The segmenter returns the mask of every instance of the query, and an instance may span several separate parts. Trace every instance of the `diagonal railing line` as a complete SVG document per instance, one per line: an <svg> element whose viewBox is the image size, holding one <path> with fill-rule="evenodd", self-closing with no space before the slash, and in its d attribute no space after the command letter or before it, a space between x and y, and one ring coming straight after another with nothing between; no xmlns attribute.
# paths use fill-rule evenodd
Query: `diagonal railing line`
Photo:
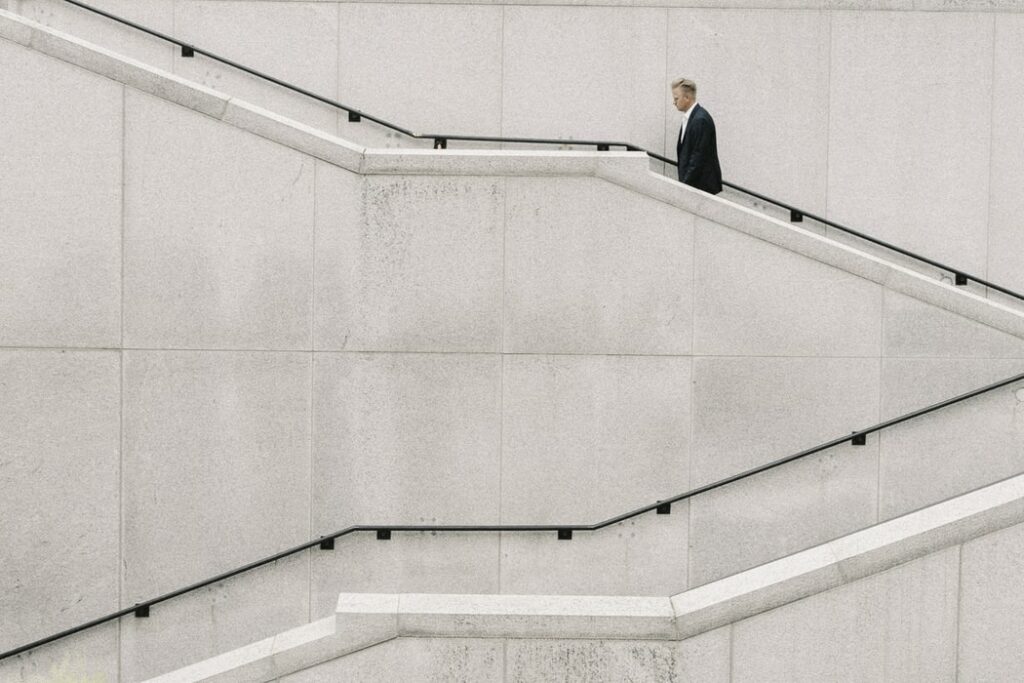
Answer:
<svg viewBox="0 0 1024 683"><path fill-rule="evenodd" d="M499 525L354 525L249 563L237 568L200 581L55 634L32 642L0 654L0 661L128 615L148 616L151 607L188 593L213 585L312 548L333 549L335 539L362 532L376 532L379 539L387 540L393 532L488 533L513 532L556 532L560 539L572 539L572 532L594 532L653 511L663 515L669 513L671 504L683 501L832 448L846 442L863 443L868 435L914 419L1020 381L1024 381L1024 372L849 434L725 478L593 524Z"/></svg>
<svg viewBox="0 0 1024 683"><path fill-rule="evenodd" d="M65 2L150 35L180 47L183 55L191 56L199 54L251 75L348 113L350 121L368 120L413 139L433 139L435 148L446 148L449 140L498 143L595 146L600 151L606 151L614 147L621 147L627 151L643 152L653 159L675 166L677 161L628 142L616 141L484 136L437 133L421 134L388 121L246 66L158 31L76 0L62 0ZM1024 294L996 284L962 270L866 234L815 214L724 180L722 185L789 211L793 222L799 222L806 218L952 274L956 285L964 285L973 282L1024 302Z"/></svg>

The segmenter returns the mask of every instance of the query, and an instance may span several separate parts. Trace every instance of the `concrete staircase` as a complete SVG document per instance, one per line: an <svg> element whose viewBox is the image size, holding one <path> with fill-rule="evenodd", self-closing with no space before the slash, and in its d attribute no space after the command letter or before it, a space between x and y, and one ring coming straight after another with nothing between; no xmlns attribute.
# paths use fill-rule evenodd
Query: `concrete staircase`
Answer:
<svg viewBox="0 0 1024 683"><path fill-rule="evenodd" d="M76 493L17 502L46 510L4 541L27 551L9 565L0 648L11 647L354 523L586 523L608 517L1024 370L1024 316L1017 306L972 288L956 288L927 271L685 187L650 171L647 157L637 153L368 149L0 10L0 79L29 103L11 113L7 156L26 215L7 255L26 303L0 331L6 383L34 416L33 392L67 394L67 376L123 393L108 414L113 438L90 459L52 459L55 476L81 481ZM990 526L914 552L877 545L885 563L860 546L896 529L910 540L934 536L901 527L972 496L965 493L1024 472L1024 416L1015 387L694 500L666 517L649 516L570 543L540 535L352 541L333 554L316 552L91 634L0 664L0 678L143 680L217 654L282 677L275 660L353 669L355 679L407 673L437 678L597 676L585 662L598 660L610 678L683 676L695 658L718 667L730 658L737 681L776 669L743 638L775 643L795 668L777 670L777 680L860 672L862 679L940 680L988 621L956 622L962 646L950 646L948 612L928 613L910 663L873 640L820 661L795 655L826 647L812 638L827 607L800 608L816 599L847 617L907 623L928 595L885 611L907 576L947 577L965 548L1005 542ZM327 658L376 642L377 626L334 628L337 593L495 595L491 598L402 599L441 630L403 631L398 609L360 612L347 597L343 619L398 621L385 643L329 663ZM81 182L116 210L79 244L67 240L91 229L79 196L77 232L34 225L33 189L57 190ZM71 183L37 155L38 140L84 160L109 141L117 174L82 173ZM54 316L54 309L80 312L32 269L75 262L77 291L99 281L119 285L88 293L88 315ZM550 630L549 603L574 623L631 623L633 607L666 645L637 647L628 631ZM999 658L973 644L959 665L965 680ZM101 127L63 128L74 107L117 129L99 142ZM1005 585L967 573L960 578L982 604ZM61 535L76 539L66 567L37 540ZM124 476L119 505L76 512L110 496ZM452 610L473 627L455 635L443 628ZM38 390L41 355L54 379L55 392ZM41 477L26 472L12 478L12 489L29 490ZM89 598L72 609L52 585ZM860 631L839 619L834 646ZM569 595L620 596L574 602ZM28 456L51 463L42 446ZM84 522L62 535L68 519Z"/></svg>

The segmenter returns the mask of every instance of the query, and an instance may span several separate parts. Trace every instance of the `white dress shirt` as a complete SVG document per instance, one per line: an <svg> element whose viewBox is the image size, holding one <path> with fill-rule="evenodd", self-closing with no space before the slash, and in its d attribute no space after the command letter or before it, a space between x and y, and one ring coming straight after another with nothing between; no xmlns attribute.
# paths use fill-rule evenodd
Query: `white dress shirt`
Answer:
<svg viewBox="0 0 1024 683"><path fill-rule="evenodd" d="M681 125L679 137L679 142L681 145L685 133L688 122L690 116L693 112L698 103L695 101L691 107L687 110L683 112L683 119Z"/></svg>

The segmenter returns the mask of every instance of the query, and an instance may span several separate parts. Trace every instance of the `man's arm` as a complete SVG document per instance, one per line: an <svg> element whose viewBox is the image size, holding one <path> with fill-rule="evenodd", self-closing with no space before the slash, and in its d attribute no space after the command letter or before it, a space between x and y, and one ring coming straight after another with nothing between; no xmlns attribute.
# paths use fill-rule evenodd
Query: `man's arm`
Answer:
<svg viewBox="0 0 1024 683"><path fill-rule="evenodd" d="M696 171L704 165L709 156L710 150L710 122L703 116L692 121L690 133L694 136L693 147L686 166L681 175L683 184L692 185Z"/></svg>

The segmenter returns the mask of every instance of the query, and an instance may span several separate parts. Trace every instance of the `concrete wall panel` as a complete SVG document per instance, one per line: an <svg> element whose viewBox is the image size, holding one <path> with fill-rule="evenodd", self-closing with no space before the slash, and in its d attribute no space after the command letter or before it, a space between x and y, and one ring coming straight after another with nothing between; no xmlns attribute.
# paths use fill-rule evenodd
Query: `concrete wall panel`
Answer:
<svg viewBox="0 0 1024 683"><path fill-rule="evenodd" d="M489 136L501 135L502 60L501 55L502 8L470 5L339 3L339 99L344 103L421 134L438 133ZM366 121L351 125L344 115L340 125L341 136L374 147L431 147L431 141L416 142ZM453 142L452 147L466 147L468 143Z"/></svg>
<svg viewBox="0 0 1024 683"><path fill-rule="evenodd" d="M891 290L885 290L883 352L886 357L957 358L1024 358L1024 340Z"/></svg>
<svg viewBox="0 0 1024 683"><path fill-rule="evenodd" d="M991 212L989 223L988 262L988 274L991 281L1020 292L1024 289L1024 266L1020 246L1024 239L1024 195L1019 191L1024 182L1024 155L1019 154L1024 145L1024 129L1018 124L1024 117L1024 87L1018 75L1024 70L1024 53L1019 49L1024 39L1024 15L997 15L995 19L994 72L992 109Z"/></svg>
<svg viewBox="0 0 1024 683"><path fill-rule="evenodd" d="M829 211L832 218L919 253L979 274L985 271L989 189L990 125L988 110L991 101L993 16L982 14L863 12L842 12L833 14L829 159Z"/></svg>
<svg viewBox="0 0 1024 683"><path fill-rule="evenodd" d="M312 555L311 574L312 618L321 618L334 614L339 592L438 593L486 594L499 592L499 534L489 533L442 534L421 532L394 532L390 541L377 540L371 531L337 539L334 551L317 551ZM430 518L424 518L420 523L431 523ZM396 507L402 503L395 500Z"/></svg>
<svg viewBox="0 0 1024 683"><path fill-rule="evenodd" d="M1024 562L1024 526L1018 525L968 543L963 546L959 632L959 661L958 680L971 681L1019 680L1024 676L1024 654L1019 645L1019 635L1024 629L1024 592L1021 588L1020 569Z"/></svg>
<svg viewBox="0 0 1024 683"><path fill-rule="evenodd" d="M6 41L0 41L0 90L7 94L0 102L0 228L0 344L12 346L73 346L117 347L120 337L122 86Z"/></svg>
<svg viewBox="0 0 1024 683"><path fill-rule="evenodd" d="M881 286L850 274L699 218L695 236L694 353L710 355L793 356L876 356L880 353Z"/></svg>
<svg viewBox="0 0 1024 683"><path fill-rule="evenodd" d="M314 211L314 161L294 151L157 99L129 91L126 103L125 290L125 344L131 347L289 349L310 348Z"/></svg>
<svg viewBox="0 0 1024 683"><path fill-rule="evenodd" d="M119 54L128 56L166 71L172 71L175 48L171 44L93 13L74 6L62 0L10 0L11 10L17 12L31 20L78 37ZM173 34L175 0L89 0L85 4L126 19L160 32Z"/></svg>
<svg viewBox="0 0 1024 683"><path fill-rule="evenodd" d="M599 180L579 178L510 180L508 184L505 349L512 352L682 354L690 352L692 340L693 217L673 208Z"/></svg>
<svg viewBox="0 0 1024 683"><path fill-rule="evenodd" d="M869 440L866 446L843 445L693 498L691 502L689 587L695 587L804 549L876 523L878 462L877 441Z"/></svg>
<svg viewBox="0 0 1024 683"><path fill-rule="evenodd" d="M8 683L49 683L71 681L114 683L118 682L120 668L118 655L119 641L118 633L119 625L115 622L100 626L18 656L0 661L0 679Z"/></svg>
<svg viewBox="0 0 1024 683"><path fill-rule="evenodd" d="M733 627L733 681L781 682L854 681L945 681L956 680L955 662L959 548L952 548L896 568L740 622Z"/></svg>
<svg viewBox="0 0 1024 683"><path fill-rule="evenodd" d="M1015 393L1024 386L1011 385L889 429L881 434L879 481L880 517L888 519L1024 471L1024 404ZM883 415L898 416L1024 371L1024 360L924 359L888 359L884 362L882 385Z"/></svg>
<svg viewBox="0 0 1024 683"><path fill-rule="evenodd" d="M384 351L499 351L501 346L502 302L504 183L501 179L449 177L371 177L362 179L325 164L318 165L317 210L316 349Z"/></svg>
<svg viewBox="0 0 1024 683"><path fill-rule="evenodd" d="M310 358L305 354L242 352L156 352L126 351L124 372L125 518L132 521L124 527L124 602L130 604L232 568L308 540L310 488ZM276 604L278 598L268 593L266 598Z"/></svg>
<svg viewBox="0 0 1024 683"><path fill-rule="evenodd" d="M338 76L338 13L336 8L326 4L299 2L215 2L180 0L175 5L175 23L177 37L246 66L330 99L336 99ZM179 75L333 134L337 128L338 110L201 56L182 58L179 52L175 58L175 72Z"/></svg>
<svg viewBox="0 0 1024 683"><path fill-rule="evenodd" d="M333 683L337 681L418 681L424 683L491 683L503 680L504 642L500 639L398 638L378 646L361 651L282 678L280 683Z"/></svg>
<svg viewBox="0 0 1024 683"><path fill-rule="evenodd" d="M673 357L601 356L511 356L505 358L503 411L504 415L501 485L503 522L522 524L555 524L567 520L591 523L687 490L690 429L690 359Z"/></svg>
<svg viewBox="0 0 1024 683"><path fill-rule="evenodd" d="M120 503L119 479L120 463L120 360L117 352L5 351L0 352L0 545L0 652L117 610ZM66 652L55 647L54 657L47 655L32 667L44 668L63 658Z"/></svg>
<svg viewBox="0 0 1024 683"><path fill-rule="evenodd" d="M790 12L746 10L710 9L669 11L667 66L669 80L687 76L698 83L698 99L716 121L719 157L727 180L812 211L824 213L827 177L829 70L830 29L828 12ZM665 155L674 158L681 117L667 96L667 82Z"/></svg>
<svg viewBox="0 0 1024 683"><path fill-rule="evenodd" d="M716 481L759 465L812 447L879 421L879 363L877 359L840 358L694 358L694 419L691 485L696 486Z"/></svg>
<svg viewBox="0 0 1024 683"><path fill-rule="evenodd" d="M315 361L313 528L318 536L352 524L494 524L498 519L501 412L501 360L497 355L466 354L317 354Z"/></svg>
<svg viewBox="0 0 1024 683"><path fill-rule="evenodd" d="M722 628L682 642L507 639L505 681L559 681L578 683L637 681L668 681L714 683L728 683L730 679L730 640L728 628Z"/></svg>
<svg viewBox="0 0 1024 683"><path fill-rule="evenodd" d="M127 682L144 680L269 637L306 623L309 609L308 596L309 560L305 554L299 554L209 587L152 607L149 618L126 617L122 622L121 641L121 680ZM260 541L258 533L247 536L255 547Z"/></svg>
<svg viewBox="0 0 1024 683"><path fill-rule="evenodd" d="M658 515L652 512L595 532L575 532L572 540L559 540L556 532L504 533L501 540L501 592L505 594L572 595L635 595L664 596L683 591L687 580L687 548L688 506L684 503L672 505L671 515ZM570 511L564 519L570 522L589 523L596 521ZM614 491L615 481L609 478L601 491Z"/></svg>
<svg viewBox="0 0 1024 683"><path fill-rule="evenodd" d="M668 84L665 68L666 13L661 9L573 7L534 7L512 6L505 8L503 47L502 132L503 136L626 141L654 150L661 149Z"/></svg>

